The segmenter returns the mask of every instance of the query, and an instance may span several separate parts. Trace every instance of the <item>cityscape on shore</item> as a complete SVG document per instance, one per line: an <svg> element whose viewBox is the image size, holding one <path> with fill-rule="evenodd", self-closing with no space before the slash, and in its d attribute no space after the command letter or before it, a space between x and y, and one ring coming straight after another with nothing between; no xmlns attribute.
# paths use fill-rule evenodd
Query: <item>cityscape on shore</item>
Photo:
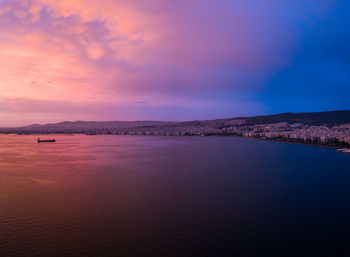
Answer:
<svg viewBox="0 0 350 257"><path fill-rule="evenodd" d="M24 127L12 128L4 128L0 129L0 134L76 134L99 135L134 135L167 136L237 136L258 138L270 140L276 140L318 145L346 147L350 147L350 111L334 111L330 112L306 113L287 113L274 115L250 117L199 121L179 122L144 121L128 122L123 122L119 121L111 122L86 122L82 121L72 122L63 122L54 124L38 125L37 124Z"/></svg>

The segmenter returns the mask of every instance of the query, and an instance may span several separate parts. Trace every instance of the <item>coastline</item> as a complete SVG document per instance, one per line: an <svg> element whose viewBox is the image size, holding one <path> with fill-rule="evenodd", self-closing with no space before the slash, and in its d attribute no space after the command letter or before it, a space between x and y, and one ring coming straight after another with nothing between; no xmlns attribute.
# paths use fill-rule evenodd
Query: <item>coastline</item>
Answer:
<svg viewBox="0 0 350 257"><path fill-rule="evenodd" d="M350 111L336 111L305 113L287 113L271 115L250 117L242 117L211 120L198 120L181 122L157 121L66 121L50 124L34 124L22 127L0 128L0 134L12 134L27 135L34 134L38 135L61 134L114 135L182 136L232 136L252 138L309 145L334 147L339 148L350 148Z"/></svg>
<svg viewBox="0 0 350 257"><path fill-rule="evenodd" d="M123 134L101 133L71 133L63 132L41 133L1 133L0 131L0 135L11 135L28 136L33 135L37 136L48 135L61 135L72 136L76 135L97 136L102 136L100 135L109 136L134 136L169 137L231 137L244 138L264 141L273 142L278 142L292 144L296 144L300 145L309 146L329 148L340 150L345 150L343 151L337 151L339 152L350 153L350 144L344 144L332 142L321 142L317 141L317 142L306 141L298 139L284 138L269 138L258 136L248 136L232 134L227 134L223 133L219 134L210 134L202 135L198 134L186 135L166 135L144 134Z"/></svg>

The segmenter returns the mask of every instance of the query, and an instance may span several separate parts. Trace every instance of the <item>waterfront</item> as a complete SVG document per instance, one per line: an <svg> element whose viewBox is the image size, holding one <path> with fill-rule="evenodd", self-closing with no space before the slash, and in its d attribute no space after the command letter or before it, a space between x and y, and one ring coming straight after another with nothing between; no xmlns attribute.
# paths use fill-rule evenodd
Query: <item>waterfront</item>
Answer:
<svg viewBox="0 0 350 257"><path fill-rule="evenodd" d="M286 113L271 115L211 120L199 120L184 122L141 121L109 121L103 122L89 121L63 122L51 124L35 124L23 127L7 128L0 128L0 134L17 134L21 135L40 134L75 134L98 135L125 135L160 136L235 136L259 138L278 141L283 141L306 144L346 148L350 148L350 111L330 111L328 112L300 113Z"/></svg>
<svg viewBox="0 0 350 257"><path fill-rule="evenodd" d="M348 256L350 252L347 245L349 237L350 191L348 185L350 160L349 155L338 153L333 149L232 137L184 137L53 135L48 136L56 139L56 143L36 144L37 136L0 135L0 256Z"/></svg>

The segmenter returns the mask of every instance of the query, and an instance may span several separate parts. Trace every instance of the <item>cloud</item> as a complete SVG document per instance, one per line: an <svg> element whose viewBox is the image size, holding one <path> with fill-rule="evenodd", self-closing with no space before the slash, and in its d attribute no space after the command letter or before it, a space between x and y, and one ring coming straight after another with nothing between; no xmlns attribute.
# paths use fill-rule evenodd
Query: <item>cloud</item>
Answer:
<svg viewBox="0 0 350 257"><path fill-rule="evenodd" d="M27 105L18 103L17 112L26 112L34 102L44 101L49 110L66 110L63 106L55 105L56 101L66 103L86 103L92 98L96 99L91 105L97 110L107 102L117 106L124 105L125 109L130 108L130 103L147 102L151 115L144 106L138 110L146 118L157 113L156 106L174 106L188 108L193 111L193 118L199 114L196 110L199 101L203 109L216 107L218 116L220 111L235 114L243 105L250 112L259 112L264 106L255 95L262 91L271 77L293 61L293 54L298 51L305 32L303 28L314 21L310 17L326 20L333 5L326 1L287 1L267 0L263 1L193 0L164 1L160 0L102 0L96 1L72 0L1 0L0 5L0 94L9 99L28 99ZM84 113L75 104L67 112L79 114L84 120ZM102 109L111 120L119 116L109 111ZM98 118L99 113L91 108L90 112ZM251 108L242 103L243 99L250 104ZM213 98L212 95L230 96Z"/></svg>
<svg viewBox="0 0 350 257"><path fill-rule="evenodd" d="M349 104L348 95L350 95L350 53L349 49L350 41L350 36L347 29L350 25L350 18L346 10L350 7L350 3L345 1L335 1L332 5L328 4L323 6L328 10L327 16L314 17L304 28L304 37L288 66L279 68L275 75L268 80L261 98L264 102L269 103L271 111L286 111L293 109L296 111L320 111L330 109L349 109Z"/></svg>
<svg viewBox="0 0 350 257"><path fill-rule="evenodd" d="M102 45L98 43L92 43L94 44L90 44L87 49L88 55L91 59L99 59L104 56L104 50L103 45Z"/></svg>

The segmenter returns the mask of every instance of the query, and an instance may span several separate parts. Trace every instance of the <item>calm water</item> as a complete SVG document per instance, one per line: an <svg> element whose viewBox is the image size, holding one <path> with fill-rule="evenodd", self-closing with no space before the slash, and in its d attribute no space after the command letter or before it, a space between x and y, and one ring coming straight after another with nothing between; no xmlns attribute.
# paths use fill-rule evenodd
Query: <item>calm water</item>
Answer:
<svg viewBox="0 0 350 257"><path fill-rule="evenodd" d="M36 136L0 135L0 256L160 256L164 257L181 256L331 256L350 256L350 155L336 153L333 149L262 141L251 139L223 137L191 137L75 136L54 136L58 143L36 144Z"/></svg>

